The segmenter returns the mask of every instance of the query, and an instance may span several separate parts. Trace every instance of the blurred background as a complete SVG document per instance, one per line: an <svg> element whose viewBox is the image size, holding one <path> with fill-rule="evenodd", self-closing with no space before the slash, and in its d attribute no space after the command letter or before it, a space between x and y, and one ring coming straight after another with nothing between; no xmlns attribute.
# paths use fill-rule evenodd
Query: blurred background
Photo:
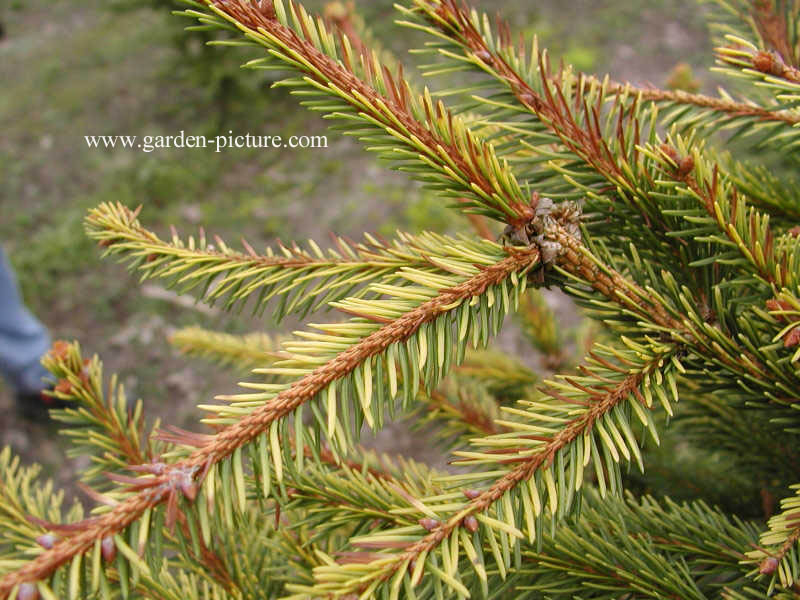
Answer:
<svg viewBox="0 0 800 600"><path fill-rule="evenodd" d="M196 404L235 390L235 382L246 377L181 357L166 341L171 329L192 324L231 332L288 330L298 325L223 313L175 296L152 283L143 285L113 260L101 260L99 249L84 236L82 221L88 209L103 201L120 201L131 207L143 204L142 223L165 236L173 223L184 236L202 226L237 248L243 236L256 250L277 240L327 239L330 231L359 238L364 230L391 236L395 230L452 232L470 226L401 175L384 170L353 140L328 132L328 149L153 150L87 148L84 135L215 135L227 133L261 135L317 135L326 133L324 120L302 108L282 88L270 89L270 72L241 70L238 65L259 55L257 50L205 46L203 34L182 30L192 22L169 14L179 6L168 0L0 0L0 239L14 266L28 306L50 329L54 339L79 339L86 354L99 353L109 373L116 370L133 398L143 397L148 416L196 430ZM499 11L516 31L538 36L554 57L583 70L637 83L709 91L710 46L701 10L694 0L514 0L506 1L475 1L480 8ZM64 442L54 435L55 425L28 423L17 418L10 389L0 381L0 445L9 444L26 459L40 462L63 483L71 477L71 469L62 469ZM380 40L411 66L416 58L406 51L422 42L408 30L396 27L391 0L363 0L355 5ZM322 11L325 1L308 0L306 7ZM412 444L409 437L395 436L394 445Z"/></svg>

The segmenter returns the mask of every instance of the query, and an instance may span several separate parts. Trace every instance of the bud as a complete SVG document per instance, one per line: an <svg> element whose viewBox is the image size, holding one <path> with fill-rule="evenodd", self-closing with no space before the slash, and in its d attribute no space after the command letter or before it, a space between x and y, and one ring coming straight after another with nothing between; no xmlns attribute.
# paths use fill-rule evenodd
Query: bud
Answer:
<svg viewBox="0 0 800 600"><path fill-rule="evenodd" d="M788 348L796 346L800 343L800 326L796 326L788 332L783 338L784 342L784 347Z"/></svg>
<svg viewBox="0 0 800 600"><path fill-rule="evenodd" d="M762 561L759 567L759 574L769 575L775 572L778 566L779 562L777 558L773 557L768 557Z"/></svg>
<svg viewBox="0 0 800 600"><path fill-rule="evenodd" d="M475 56L485 63L490 63L492 59L491 54L487 51L482 49L480 50L475 51Z"/></svg>
<svg viewBox="0 0 800 600"><path fill-rule="evenodd" d="M65 395L71 395L73 390L72 385L67 379L60 379L54 389L54 392Z"/></svg>
<svg viewBox="0 0 800 600"><path fill-rule="evenodd" d="M469 515L462 521L463 525L466 529L472 533L475 533L478 529L479 525L477 519L473 515Z"/></svg>
<svg viewBox="0 0 800 600"><path fill-rule="evenodd" d="M276 12L274 7L273 0L260 0L257 4L258 9L262 16L263 16L269 20L276 20Z"/></svg>
<svg viewBox="0 0 800 600"><path fill-rule="evenodd" d="M680 158L676 149L672 145L665 143L661 143L660 148L661 152L671 159L671 160L677 164L680 162Z"/></svg>
<svg viewBox="0 0 800 600"><path fill-rule="evenodd" d="M179 484L180 489L184 496L191 502L195 500L197 493L197 486L193 480L190 475L186 474L181 480Z"/></svg>
<svg viewBox="0 0 800 600"><path fill-rule="evenodd" d="M57 360L65 360L68 356L70 347L68 342L61 340L56 340L53 344L49 352L52 357Z"/></svg>
<svg viewBox="0 0 800 600"><path fill-rule="evenodd" d="M695 165L694 160L691 156L687 156L682 158L678 164L677 173L679 177L684 177L690 173L694 168Z"/></svg>
<svg viewBox="0 0 800 600"><path fill-rule="evenodd" d="M16 600L38 600L40 596L39 595L38 589L35 584L29 583L22 583L18 589Z"/></svg>
<svg viewBox="0 0 800 600"><path fill-rule="evenodd" d="M41 546L46 549L52 549L55 544L57 540L56 536L51 533L47 533L41 535L36 538L36 542Z"/></svg>
<svg viewBox="0 0 800 600"><path fill-rule="evenodd" d="M429 531L431 531L436 528L440 525L440 521L430 518L426 518L419 519L418 523L424 528Z"/></svg>
<svg viewBox="0 0 800 600"><path fill-rule="evenodd" d="M785 69L785 65L782 59L775 53L764 51L759 51L752 56L752 63L755 69L761 72L778 76L782 75Z"/></svg>
<svg viewBox="0 0 800 600"><path fill-rule="evenodd" d="M108 563L112 562L115 559L117 550L113 538L110 536L105 536L101 542L101 553L104 560Z"/></svg>
<svg viewBox="0 0 800 600"><path fill-rule="evenodd" d="M481 491L474 489L466 489L462 491L462 492L466 498L470 500L474 500L475 499L481 495Z"/></svg>

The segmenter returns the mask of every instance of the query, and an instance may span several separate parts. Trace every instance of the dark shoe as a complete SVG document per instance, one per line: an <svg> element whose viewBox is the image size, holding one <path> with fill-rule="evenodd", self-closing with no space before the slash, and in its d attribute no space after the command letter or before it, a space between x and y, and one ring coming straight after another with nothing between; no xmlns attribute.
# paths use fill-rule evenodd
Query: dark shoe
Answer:
<svg viewBox="0 0 800 600"><path fill-rule="evenodd" d="M69 402L55 397L49 394L54 390L52 386L33 392L19 392L16 396L17 405L19 413L25 418L32 421L41 422L45 422L49 420L49 411L52 409L59 409L69 406Z"/></svg>

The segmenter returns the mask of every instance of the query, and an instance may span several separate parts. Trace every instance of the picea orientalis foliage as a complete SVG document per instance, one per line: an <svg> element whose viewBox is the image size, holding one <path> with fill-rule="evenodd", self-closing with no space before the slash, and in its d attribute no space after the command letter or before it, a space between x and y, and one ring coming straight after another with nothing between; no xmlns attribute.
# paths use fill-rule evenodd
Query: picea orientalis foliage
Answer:
<svg viewBox="0 0 800 600"><path fill-rule="evenodd" d="M800 2L796 0L718 0L707 3L717 39L716 68L737 92L710 96L630 85L553 66L535 40L518 39L506 25L453 0L402 0L397 24L426 33L430 65L411 78L348 7L336 2L319 18L290 0L197 0L182 13L207 31L226 29L253 52L250 69L275 69L304 104L471 220L474 233L452 236L422 232L400 233L392 240L335 238L324 250L314 241L258 251L200 237L162 239L141 225L139 211L107 202L88 213L87 234L145 278L159 280L211 304L304 317L334 308L281 343L263 333L237 337L194 328L178 332L171 341L186 353L255 370L244 391L201 407L207 414L195 431L146 426L140 404L130 411L123 387L75 343L57 342L44 361L58 382L54 393L72 405L55 413L78 452L94 458L81 478L98 506L86 517L5 450L0 456L2 548L0 598L302 599L583 598L800 598L800 189L793 174L800 163ZM381 457L358 446L362 429L380 430L391 417L430 427L459 468L444 473L401 457ZM516 358L486 347L510 316L554 375L545 381ZM573 297L591 324L572 331L558 324L539 288L557 287ZM455 88L429 92L438 75L468 74Z"/></svg>

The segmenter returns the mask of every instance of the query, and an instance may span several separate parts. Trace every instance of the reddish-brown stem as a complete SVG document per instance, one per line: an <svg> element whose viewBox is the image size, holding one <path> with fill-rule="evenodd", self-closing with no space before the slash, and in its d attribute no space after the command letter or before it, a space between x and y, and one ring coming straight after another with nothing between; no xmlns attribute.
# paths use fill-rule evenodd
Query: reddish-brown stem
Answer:
<svg viewBox="0 0 800 600"><path fill-rule="evenodd" d="M677 104L691 105L726 113L734 117L739 116L747 116L756 118L762 121L777 121L792 125L800 124L800 116L786 111L776 111L746 103L678 90L663 90L656 88L649 88L637 87L627 83L610 82L607 86L607 90L617 94L628 93L634 96L640 96L643 100L658 102L669 102ZM595 78L586 78L590 80Z"/></svg>
<svg viewBox="0 0 800 600"><path fill-rule="evenodd" d="M437 14L447 22L452 29L449 33L458 35L462 43L498 73L499 80L510 86L512 91L523 104L532 106L532 101L539 96L511 66L500 56L489 48L482 36L474 27L468 12L452 0L428 1L430 8L437 7ZM747 103L676 90L672 91L664 90L653 87L638 87L628 83L610 81L606 85L606 90L617 95L627 93L632 97L640 96L644 101L669 102L706 108L736 116L749 116L764 121L777 121L792 125L800 123L800 116L786 111L775 111ZM800 76L796 77L797 70L785 65L783 71L792 71L783 76L790 80L800 80ZM599 79L593 76L584 76L584 80L599 83ZM505 45L510 47L510 39Z"/></svg>

